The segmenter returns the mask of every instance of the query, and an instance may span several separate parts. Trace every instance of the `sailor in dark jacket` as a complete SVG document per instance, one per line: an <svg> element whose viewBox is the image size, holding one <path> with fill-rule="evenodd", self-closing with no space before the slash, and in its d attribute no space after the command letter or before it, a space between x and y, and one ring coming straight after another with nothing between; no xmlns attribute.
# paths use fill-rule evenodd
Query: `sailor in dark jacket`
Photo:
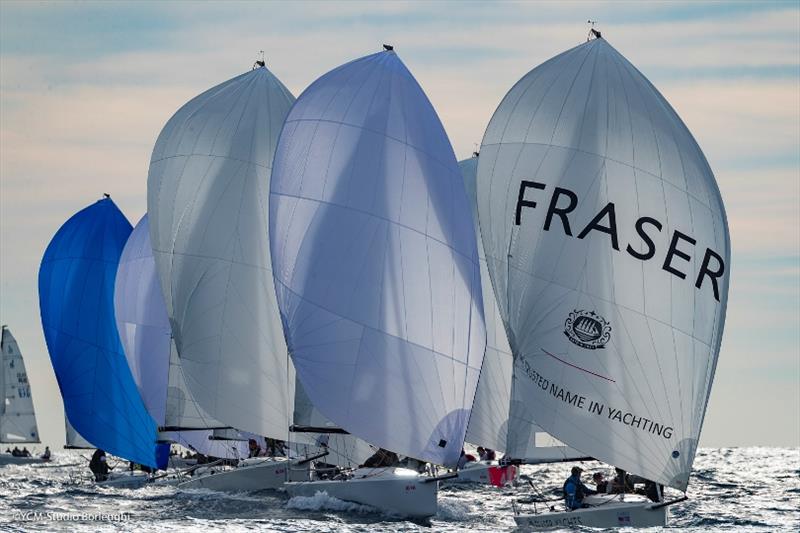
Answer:
<svg viewBox="0 0 800 533"><path fill-rule="evenodd" d="M566 507L570 510L576 509L584 507L583 500L586 495L597 494L597 491L589 488L581 482L580 478L583 470L576 466L571 469L571 475L564 483L563 489Z"/></svg>

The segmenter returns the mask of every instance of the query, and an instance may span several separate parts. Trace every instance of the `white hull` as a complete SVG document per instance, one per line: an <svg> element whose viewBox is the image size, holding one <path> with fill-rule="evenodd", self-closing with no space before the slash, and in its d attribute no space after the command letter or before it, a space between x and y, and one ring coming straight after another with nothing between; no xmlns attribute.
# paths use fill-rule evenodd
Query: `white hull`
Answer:
<svg viewBox="0 0 800 533"><path fill-rule="evenodd" d="M587 498L586 502L597 506L561 512L549 512L537 514L519 514L514 517L518 526L530 531L582 526L600 528L629 527L637 528L658 527L663 527L667 525L668 511L667 507L652 509L656 504L649 501L624 502L620 497L600 497Z"/></svg>
<svg viewBox="0 0 800 533"><path fill-rule="evenodd" d="M195 477L179 483L178 487L182 489L196 489L201 488L219 491L256 491L282 488L287 479L287 474L291 480L304 480L309 478L309 463L298 465L296 461L289 462L284 458L253 458L244 460L236 468L226 469L212 467L208 471L195 474Z"/></svg>
<svg viewBox="0 0 800 533"><path fill-rule="evenodd" d="M148 474L140 472L126 472L117 474L113 473L105 481L95 482L96 485L102 487L125 488L133 489L141 487L148 483L151 477Z"/></svg>
<svg viewBox="0 0 800 533"><path fill-rule="evenodd" d="M362 468L355 471L354 477L345 480L290 482L285 484L285 489L291 497L299 496L312 497L319 492L340 500L367 505L392 514L415 518L427 518L437 513L438 481L425 482L427 478L412 470L401 468Z"/></svg>
<svg viewBox="0 0 800 533"><path fill-rule="evenodd" d="M50 461L37 457L16 457L6 453L2 453L4 454L0 454L0 466L11 465L23 465L44 463Z"/></svg>
<svg viewBox="0 0 800 533"><path fill-rule="evenodd" d="M519 471L518 467L511 465L504 467L500 467L496 462L482 461L480 462L468 463L465 467L458 471L458 477L448 480L447 483L474 483L501 486L514 483L518 476Z"/></svg>

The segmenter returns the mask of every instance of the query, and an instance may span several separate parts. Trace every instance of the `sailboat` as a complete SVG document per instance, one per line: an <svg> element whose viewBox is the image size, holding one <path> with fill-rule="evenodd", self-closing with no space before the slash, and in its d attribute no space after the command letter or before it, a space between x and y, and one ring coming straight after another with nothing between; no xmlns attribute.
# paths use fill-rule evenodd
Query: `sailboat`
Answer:
<svg viewBox="0 0 800 533"><path fill-rule="evenodd" d="M520 387L515 385L522 378L516 374L512 353L490 280L478 222L477 203L477 172L479 153L475 152L472 157L459 162L466 192L472 208L480 262L487 337L487 347L466 436L467 441L477 446L487 447L499 453L505 453L502 465L495 461L483 461L471 462L459 471L458 477L448 482L468 482L501 485L514 482L518 476L520 464L538 464L589 459L582 453L565 445L545 432L535 421L535 417L520 396Z"/></svg>
<svg viewBox="0 0 800 533"><path fill-rule="evenodd" d="M275 289L288 348L300 382L315 408L336 426L373 445L398 454L439 465L454 466L459 459L485 347L479 265L472 219L453 150L435 111L419 85L389 45L384 51L355 60L328 72L309 86L293 105L279 138L270 188L270 241ZM319 491L339 499L365 504L401 515L423 518L437 513L438 478L420 475L416 470L391 466L358 469L338 479L285 483L290 496L312 496Z"/></svg>
<svg viewBox="0 0 800 533"><path fill-rule="evenodd" d="M46 343L64 403L67 418L77 432L95 447L127 460L153 468L165 468L169 449L158 444L156 424L148 413L136 387L126 360L114 320L113 297L117 266L123 247L132 229L130 224L111 199L107 196L78 212L62 225L47 247L39 271L39 303ZM110 479L103 484L127 484L128 480Z"/></svg>
<svg viewBox="0 0 800 533"><path fill-rule="evenodd" d="M40 443L30 386L24 364L23 358L16 340L8 327L3 324L0 342L0 357L2 357L2 372L0 372L0 436L0 445L14 445L26 443ZM27 464L43 462L46 460L39 457L22 457L0 452L0 465L13 464Z"/></svg>
<svg viewBox="0 0 800 533"><path fill-rule="evenodd" d="M257 435L285 440L291 423L294 376L289 362L272 283L267 222L268 191L275 145L283 122L295 98L269 70L262 59L250 70L200 94L177 111L163 128L154 147L148 177L148 213L152 248L173 338L188 392L202 411L225 426ZM182 488L200 487L221 490L255 490L281 487L288 471L295 471L285 457L247 459L236 468L187 481Z"/></svg>
<svg viewBox="0 0 800 533"><path fill-rule="evenodd" d="M526 74L507 94L495 112L485 132L479 157L477 187L479 220L489 273L513 355L521 398L545 432L581 452L656 484L686 492L718 357L726 311L730 263L730 240L723 202L710 167L689 130L655 87L596 31L592 39L553 58ZM665 501L634 501L630 495L587 497L587 509L515 515L516 524L534 529L571 525L648 527L666 524L669 506L686 497Z"/></svg>

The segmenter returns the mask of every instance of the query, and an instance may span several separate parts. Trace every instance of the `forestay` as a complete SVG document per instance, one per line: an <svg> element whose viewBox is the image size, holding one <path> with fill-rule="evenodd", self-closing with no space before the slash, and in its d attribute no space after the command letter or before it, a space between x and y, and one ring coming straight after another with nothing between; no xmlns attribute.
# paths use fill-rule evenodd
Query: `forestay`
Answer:
<svg viewBox="0 0 800 533"><path fill-rule="evenodd" d="M487 447L505 453L507 457L531 463L550 462L584 457L584 454L554 439L537 424L533 413L519 394L525 388L513 385L522 378L513 373L513 357L489 277L477 216L477 202L476 179L478 160L477 156L459 162L466 192L472 208L480 263L487 338L486 350L465 440L473 444Z"/></svg>
<svg viewBox="0 0 800 533"><path fill-rule="evenodd" d="M484 136L478 168L478 210L488 268L514 355L520 395L545 431L593 457L679 489L686 489L715 369L724 322L729 278L730 247L726 217L715 179L698 145L673 109L644 76L602 38L569 50L531 71L511 89L497 109Z"/></svg>
<svg viewBox="0 0 800 533"><path fill-rule="evenodd" d="M129 223L110 198L105 198L78 212L59 229L46 249L39 272L39 291L40 309L45 338L68 418L76 430L93 445L119 457L153 467L159 466L156 459L156 423L148 413L137 389L123 351L114 318L114 288L117 268L122 250L132 229Z"/></svg>
<svg viewBox="0 0 800 533"><path fill-rule="evenodd" d="M30 386L23 359L17 343L9 328L2 326L2 332L0 340L0 351L3 369L0 375L0 432L0 442L9 443L40 443Z"/></svg>
<svg viewBox="0 0 800 533"><path fill-rule="evenodd" d="M263 435L285 436L289 423L292 379L288 375L286 348L281 329L270 269L267 200L274 148L282 123L293 101L291 94L264 66L241 75L207 91L187 103L167 123L154 146L148 178L148 210L153 250L181 366L191 395L205 412L227 425Z"/></svg>
<svg viewBox="0 0 800 533"><path fill-rule="evenodd" d="M275 284L285 332L296 371L313 404L329 420L371 444L439 464L454 465L460 454L485 347L485 336L477 251L469 208L453 151L438 117L419 85L394 52L388 51L355 60L322 76L303 93L287 118L276 153L270 199L270 230Z"/></svg>

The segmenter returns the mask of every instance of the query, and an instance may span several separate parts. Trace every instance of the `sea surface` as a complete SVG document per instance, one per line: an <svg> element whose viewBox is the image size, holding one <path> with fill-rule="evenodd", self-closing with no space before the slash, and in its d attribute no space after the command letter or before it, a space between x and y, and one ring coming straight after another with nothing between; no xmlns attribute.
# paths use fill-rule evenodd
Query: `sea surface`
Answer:
<svg viewBox="0 0 800 533"><path fill-rule="evenodd" d="M428 521L416 522L388 516L369 508L324 497L289 499L280 493L226 494L207 491L181 491L172 486L149 486L138 490L97 488L86 481L86 462L78 451L56 452L54 463L46 466L0 466L0 531L141 531L145 532L210 531L341 531L350 532L439 531L452 532L515 531L511 502L528 498L532 490L526 481L515 488L502 489L479 486L451 486L440 489L438 514ZM672 506L670 528L699 532L718 531L800 531L800 448L725 448L699 450L686 502ZM523 474L545 493L557 495L571 465L567 464L523 467ZM585 463L584 468L589 472L609 469L598 463ZM97 513L112 515L97 521Z"/></svg>

